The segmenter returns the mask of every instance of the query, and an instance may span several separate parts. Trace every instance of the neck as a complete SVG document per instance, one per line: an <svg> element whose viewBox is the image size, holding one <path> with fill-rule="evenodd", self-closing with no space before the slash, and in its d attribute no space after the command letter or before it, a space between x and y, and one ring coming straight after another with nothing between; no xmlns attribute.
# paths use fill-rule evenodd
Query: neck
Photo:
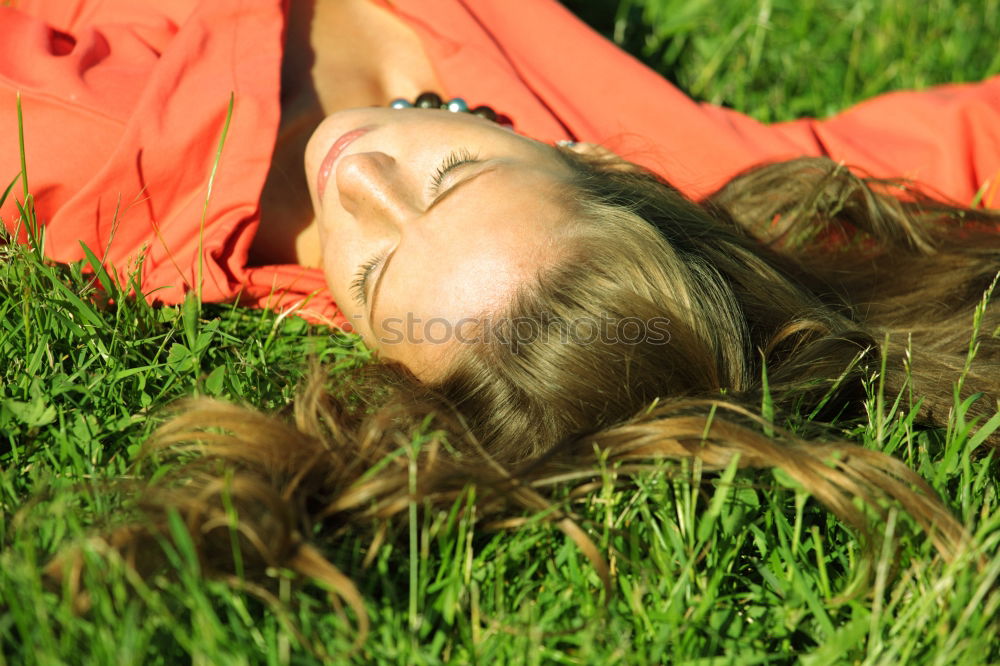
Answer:
<svg viewBox="0 0 1000 666"><path fill-rule="evenodd" d="M416 35L390 11L368 0L292 0L288 16L281 82L281 121L273 159L261 199L261 223L251 249L251 264L292 263L315 267L320 266L321 250L302 163L306 143L318 124L329 114L347 108L384 105L397 96L414 97L422 90L441 90L440 85Z"/></svg>

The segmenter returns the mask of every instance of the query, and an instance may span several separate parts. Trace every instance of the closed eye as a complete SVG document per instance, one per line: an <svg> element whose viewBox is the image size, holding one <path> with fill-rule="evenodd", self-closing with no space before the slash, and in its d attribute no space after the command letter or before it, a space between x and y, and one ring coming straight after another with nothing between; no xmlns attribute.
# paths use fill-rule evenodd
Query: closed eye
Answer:
<svg viewBox="0 0 1000 666"><path fill-rule="evenodd" d="M388 251L384 251L377 254L360 266L351 283L350 288L351 296L360 307L366 307L368 300L367 296L368 288L368 283L371 275L377 267L388 255Z"/></svg>
<svg viewBox="0 0 1000 666"><path fill-rule="evenodd" d="M463 148L454 151L446 157L444 161L438 166L432 178L428 191L428 198L433 199L439 194L442 184L447 174L456 168L465 164L477 162L479 156Z"/></svg>

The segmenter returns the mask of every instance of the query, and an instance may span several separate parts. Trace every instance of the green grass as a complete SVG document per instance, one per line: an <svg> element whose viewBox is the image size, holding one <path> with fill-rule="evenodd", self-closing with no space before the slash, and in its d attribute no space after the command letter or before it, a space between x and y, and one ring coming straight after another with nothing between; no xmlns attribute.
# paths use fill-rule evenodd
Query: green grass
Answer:
<svg viewBox="0 0 1000 666"><path fill-rule="evenodd" d="M896 89L922 88L939 83L977 81L1000 72L1000 0L923 0L606 0L562 0L603 34L639 57L697 99L733 107L763 121L787 120L806 115L824 117L881 92Z"/></svg>
<svg viewBox="0 0 1000 666"><path fill-rule="evenodd" d="M977 664L1000 661L997 631L1000 519L994 458L971 458L979 425L967 422L960 404L947 432L916 431L912 426L913 396L884 395L876 381L871 385L870 421L844 434L870 448L892 452L927 478L974 533L974 552L951 565L941 564L904 515L892 514L884 529L899 538L899 551L880 553L871 593L844 600L837 598L852 585L861 551L857 538L780 475L725 472L713 475L666 465L627 481L604 469L595 488L580 498L556 493L571 508L614 568L614 595L605 601L601 581L582 552L555 527L538 519L515 531L497 531L470 511L471 493L449 511L421 510L394 524L367 569L362 566L375 526L361 526L321 541L326 554L359 583L374 629L361 650L347 658L356 625L332 611L324 592L273 571L274 603L202 577L179 531L166 574L142 581L90 541L82 581L93 602L88 614L76 615L65 591L44 588L40 569L56 550L128 511L128 496L109 481L130 473L129 463L172 400L198 392L274 409L287 404L310 356L345 367L368 359L353 339L266 312L197 304L157 309L124 297L79 266L50 266L28 247L0 247L0 663L163 664L322 663L323 657L360 663L602 664L631 663ZM765 119L827 113L882 89L980 77L996 72L1000 27L996 2L688 2L593 2L571 4L700 97L730 104ZM8 195L26 199L22 182Z"/></svg>

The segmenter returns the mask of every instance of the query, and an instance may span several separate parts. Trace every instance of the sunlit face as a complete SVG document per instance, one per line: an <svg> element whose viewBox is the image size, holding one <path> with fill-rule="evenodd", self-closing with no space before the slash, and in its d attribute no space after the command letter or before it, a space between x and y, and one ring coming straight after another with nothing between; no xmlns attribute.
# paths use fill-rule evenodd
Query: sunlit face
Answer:
<svg viewBox="0 0 1000 666"><path fill-rule="evenodd" d="M324 271L332 294L357 333L382 357L403 362L420 378L432 378L447 362L457 345L471 338L474 318L488 316L541 268L555 261L569 226L559 186L572 175L553 147L520 136L475 116L436 110L365 108L339 112L327 118L313 134L305 153L305 166L320 233Z"/></svg>

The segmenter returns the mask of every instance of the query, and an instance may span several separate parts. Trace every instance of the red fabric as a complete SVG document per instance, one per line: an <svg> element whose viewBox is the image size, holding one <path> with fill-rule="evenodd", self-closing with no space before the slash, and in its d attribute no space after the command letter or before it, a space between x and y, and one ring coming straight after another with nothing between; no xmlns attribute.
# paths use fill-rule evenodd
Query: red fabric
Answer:
<svg viewBox="0 0 1000 666"><path fill-rule="evenodd" d="M280 0L20 0L0 11L0 188L19 172L15 96L22 93L29 180L40 220L47 225L46 252L57 261L82 259L81 240L125 276L141 257L141 286L153 299L174 304L196 283L201 263L205 300L241 302L279 308L295 307L311 318L344 323L324 286L322 272L295 266L246 267L248 250L258 222L258 201L268 168L280 114L278 92L285 3ZM521 1L513 12L509 0L373 0L393 10L419 34L447 94L464 96L471 104L487 103L511 115L522 133L547 141L569 138L599 142L657 171L693 197L709 193L737 173L760 162L806 155L826 155L879 176L907 176L965 204L1000 175L1000 76L981 83L883 95L830 119L764 125L733 111L692 102L673 86L590 30L554 0ZM232 91L236 97L233 116L206 213L207 188ZM18 215L12 199L0 211L9 229Z"/></svg>
<svg viewBox="0 0 1000 666"><path fill-rule="evenodd" d="M503 72L510 70L561 122L575 138L600 142L631 160L652 168L691 196L703 196L715 190L739 172L762 162L804 156L825 156L865 170L878 177L908 177L930 185L957 202L970 204L979 188L1000 178L1000 75L978 84L940 86L924 92L897 92L874 98L828 120L807 119L767 126L733 110L693 102L670 83L589 29L554 0L522 2L513 13L504 0L464 0L429 3L436 8L447 4L448 21L440 31L462 35L468 57L483 49L495 57L507 56ZM441 71L445 85L486 93L506 89L501 83L471 76L475 60L454 52L451 59L467 61L465 66ZM526 102L511 114L532 135L546 139L563 138L549 124L535 121L534 108ZM489 39L466 40L473 26L462 21L459 4L467 8L477 26L489 26ZM411 8L415 16L425 13L423 0L397 0L401 7ZM436 10L432 25L440 25Z"/></svg>

